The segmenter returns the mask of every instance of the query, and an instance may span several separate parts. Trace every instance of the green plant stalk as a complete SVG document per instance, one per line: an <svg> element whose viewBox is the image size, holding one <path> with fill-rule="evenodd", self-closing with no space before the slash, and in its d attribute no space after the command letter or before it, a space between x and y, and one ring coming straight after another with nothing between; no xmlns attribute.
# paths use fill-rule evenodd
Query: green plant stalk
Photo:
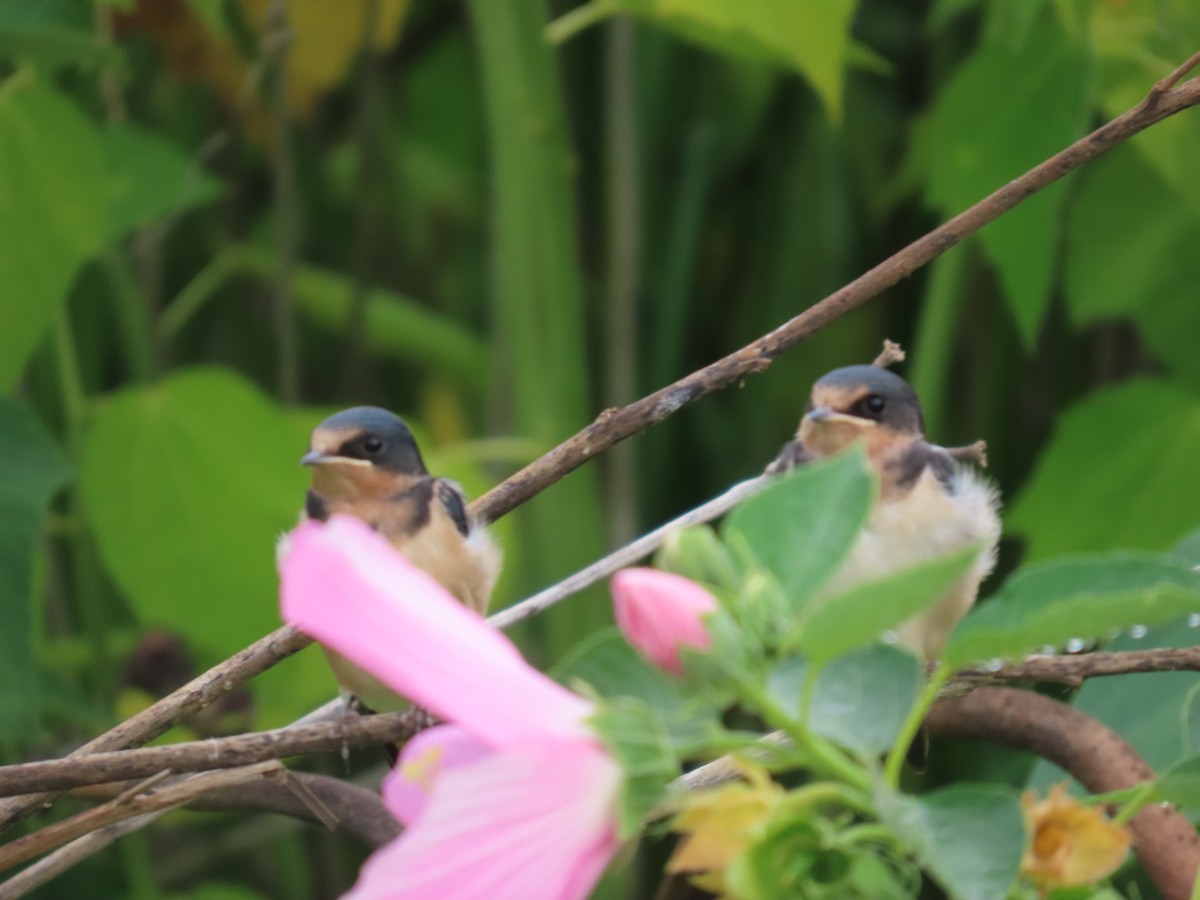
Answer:
<svg viewBox="0 0 1200 900"><path fill-rule="evenodd" d="M496 333L493 381L505 394L498 406L511 408L511 422L503 425L517 434L554 444L591 419L583 319L583 280L578 261L578 242L574 196L574 159L568 139L556 61L543 36L546 9L543 0L470 0L472 26L478 46L492 154L493 318ZM580 470L520 510L518 558L523 583L546 584L591 561L603 547L598 485L594 470ZM611 619L606 603L575 604L570 617L552 615L536 624L552 657Z"/></svg>
<svg viewBox="0 0 1200 900"><path fill-rule="evenodd" d="M1154 781L1148 781L1132 789L1132 794L1112 818L1113 824L1124 825L1145 806L1155 801L1155 792L1156 786Z"/></svg>
<svg viewBox="0 0 1200 900"><path fill-rule="evenodd" d="M157 323L158 338L164 342L173 340L237 269L240 258L236 250L226 249L218 254L206 265L196 273L178 293L161 314Z"/></svg>
<svg viewBox="0 0 1200 900"><path fill-rule="evenodd" d="M154 375L155 357L154 333L144 297L127 258L119 248L110 248L101 259L112 289L115 310L131 377L136 382L147 382Z"/></svg>
<svg viewBox="0 0 1200 900"><path fill-rule="evenodd" d="M898 789L901 772L909 747L916 736L928 711L936 701L939 691L953 673L953 668L943 663L939 663L910 710L885 761L884 774L885 785L893 789Z"/></svg>
<svg viewBox="0 0 1200 900"><path fill-rule="evenodd" d="M838 834L839 842L850 845L865 843L885 844L905 850L907 849L903 842L888 826L878 823L866 823L849 827ZM871 814L876 815L875 811L871 809Z"/></svg>
<svg viewBox="0 0 1200 900"><path fill-rule="evenodd" d="M910 383L920 398L928 434L940 434L945 420L945 404L956 343L954 337L962 307L960 290L969 254L965 247L957 247L936 258L931 265L908 374Z"/></svg>
<svg viewBox="0 0 1200 900"><path fill-rule="evenodd" d="M616 13L619 7L611 0L592 0L592 2L578 6L549 24L545 27L545 37L548 42L556 45L564 42L589 27Z"/></svg>
<svg viewBox="0 0 1200 900"><path fill-rule="evenodd" d="M71 588L80 617L92 648L91 675L87 682L100 693L111 677L106 638L106 619L98 587L101 577L91 542L91 532L80 531L69 542L72 565ZM68 312L65 305L58 312L54 335L55 360L65 419L64 428L66 443L74 460L81 456L87 404ZM78 520L83 518L81 495L77 485L69 495L69 515Z"/></svg>
<svg viewBox="0 0 1200 900"><path fill-rule="evenodd" d="M795 807L799 808L832 804L838 804L866 816L875 817L877 813L869 798L860 791L855 790L840 782L818 782L795 789L788 794L785 803L788 808Z"/></svg>
<svg viewBox="0 0 1200 900"><path fill-rule="evenodd" d="M751 702L770 727L783 731L791 737L798 748L808 756L813 768L820 771L868 794L871 789L871 781L865 769L831 743L788 715L762 687L748 678L738 680L738 686L743 695Z"/></svg>

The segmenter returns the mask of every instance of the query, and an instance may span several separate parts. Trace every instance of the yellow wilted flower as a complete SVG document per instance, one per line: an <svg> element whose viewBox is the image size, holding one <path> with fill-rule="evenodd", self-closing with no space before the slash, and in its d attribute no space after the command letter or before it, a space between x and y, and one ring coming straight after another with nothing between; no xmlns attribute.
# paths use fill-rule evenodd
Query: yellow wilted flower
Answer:
<svg viewBox="0 0 1200 900"><path fill-rule="evenodd" d="M1067 794L1063 784L1053 787L1045 799L1039 801L1032 792L1026 792L1022 799L1030 840L1021 864L1022 874L1044 885L1059 887L1079 886L1089 884L1107 876L1117 869L1124 859L1131 839L1127 829L1108 820L1097 807L1084 806Z"/></svg>
<svg viewBox="0 0 1200 900"><path fill-rule="evenodd" d="M667 864L667 874L704 873L690 879L698 886L717 894L724 894L724 869L749 845L754 827L769 819L784 794L783 790L762 767L742 761L737 765L746 781L730 783L711 790L699 791L690 796L687 807L677 818L673 826L674 830L685 833Z"/></svg>

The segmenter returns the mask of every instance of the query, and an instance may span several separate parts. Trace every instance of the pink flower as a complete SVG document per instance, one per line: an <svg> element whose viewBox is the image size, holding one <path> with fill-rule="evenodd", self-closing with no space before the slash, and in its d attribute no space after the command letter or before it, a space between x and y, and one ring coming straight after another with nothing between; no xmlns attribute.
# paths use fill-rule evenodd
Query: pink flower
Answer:
<svg viewBox="0 0 1200 900"><path fill-rule="evenodd" d="M706 651L711 645L711 637L703 619L719 606L712 594L696 583L679 575L649 568L628 568L615 573L611 582L616 621L628 641L655 664L673 674L681 675L683 671L680 650L684 646Z"/></svg>
<svg viewBox="0 0 1200 900"><path fill-rule="evenodd" d="M335 515L327 524L305 523L294 531L281 559L281 606L284 619L367 670L390 687L453 724L434 727L409 743L383 787L384 801L408 830L368 860L349 896L355 900L471 898L506 900L570 900L586 896L617 849L616 804L624 773L586 723L596 708L527 665L511 642L392 549L384 539L356 519Z"/></svg>

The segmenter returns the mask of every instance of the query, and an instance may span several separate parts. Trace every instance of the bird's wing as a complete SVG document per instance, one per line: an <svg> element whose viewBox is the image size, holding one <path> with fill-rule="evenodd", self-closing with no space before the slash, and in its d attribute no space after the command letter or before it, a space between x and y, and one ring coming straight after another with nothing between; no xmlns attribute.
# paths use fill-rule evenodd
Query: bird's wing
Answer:
<svg viewBox="0 0 1200 900"><path fill-rule="evenodd" d="M439 477L435 479L435 498L453 522L460 534L465 537L471 532L471 523L466 509L467 499L461 487L455 482L449 479Z"/></svg>

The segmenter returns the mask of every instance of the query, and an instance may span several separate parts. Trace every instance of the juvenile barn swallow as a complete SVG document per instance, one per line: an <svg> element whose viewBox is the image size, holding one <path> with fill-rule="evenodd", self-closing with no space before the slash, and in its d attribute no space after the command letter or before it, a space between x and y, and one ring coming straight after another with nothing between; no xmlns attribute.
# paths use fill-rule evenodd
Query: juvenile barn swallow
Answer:
<svg viewBox="0 0 1200 900"><path fill-rule="evenodd" d="M360 406L342 411L320 423L312 433L309 449L300 462L312 468L312 485L305 498L304 517L324 521L338 512L358 517L387 538L412 563L430 574L463 604L483 614L500 570L500 552L480 523L469 516L465 494L455 482L428 474L411 430L399 416L378 407ZM327 648L323 649L342 688L376 712L401 709L406 703L378 680Z"/></svg>
<svg viewBox="0 0 1200 900"><path fill-rule="evenodd" d="M995 487L945 449L925 440L923 413L917 395L903 379L878 365L858 365L835 369L817 381L795 437L768 468L768 472L785 471L810 460L827 457L862 439L869 461L880 478L880 498L850 554L827 588L836 592L978 543L981 547L970 569L949 589L943 598L897 629L899 644L928 660L937 659L952 628L974 604L981 581L993 570L1000 533L999 497Z"/></svg>

